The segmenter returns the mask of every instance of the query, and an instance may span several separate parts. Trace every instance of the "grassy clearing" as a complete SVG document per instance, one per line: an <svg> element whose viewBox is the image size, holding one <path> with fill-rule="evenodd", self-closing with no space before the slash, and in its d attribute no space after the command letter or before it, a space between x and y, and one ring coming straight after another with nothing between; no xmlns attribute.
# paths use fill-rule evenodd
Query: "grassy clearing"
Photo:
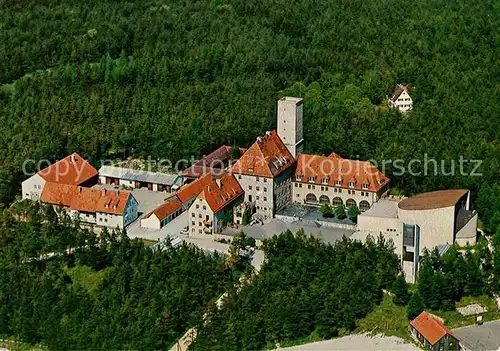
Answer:
<svg viewBox="0 0 500 351"><path fill-rule="evenodd" d="M484 295L477 297L463 297L460 301L456 303L456 307L463 307L475 303L477 303L487 308L487 312L483 314L483 322L500 319L500 313L497 309L495 300L488 296ZM455 310L453 311L432 311L432 313L444 319L446 325L450 328L455 328L475 324L475 316L463 316Z"/></svg>
<svg viewBox="0 0 500 351"><path fill-rule="evenodd" d="M139 241L140 242L142 242L145 247L149 247L157 243L157 241L155 240L146 239L142 238L137 238L135 239Z"/></svg>
<svg viewBox="0 0 500 351"><path fill-rule="evenodd" d="M13 340L0 340L0 348L5 348L9 350L10 351L40 351L47 350L47 349L40 345L31 345L26 343L20 342Z"/></svg>
<svg viewBox="0 0 500 351"><path fill-rule="evenodd" d="M90 267L84 266L79 265L69 269L66 269L66 273L70 276L73 282L80 285L92 293L95 292L109 270L109 268L104 269L100 271L93 271Z"/></svg>
<svg viewBox="0 0 500 351"><path fill-rule="evenodd" d="M387 295L384 295L382 302L371 312L364 318L357 322L357 328L353 333L363 333L382 334L388 336L395 336L411 342L412 340L408 330L407 307L396 306L393 302L393 298Z"/></svg>

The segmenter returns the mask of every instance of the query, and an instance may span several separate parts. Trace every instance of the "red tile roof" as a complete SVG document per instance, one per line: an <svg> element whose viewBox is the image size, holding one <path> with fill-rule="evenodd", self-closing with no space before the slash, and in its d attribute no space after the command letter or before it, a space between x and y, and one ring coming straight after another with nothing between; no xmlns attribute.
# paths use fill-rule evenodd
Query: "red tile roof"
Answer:
<svg viewBox="0 0 500 351"><path fill-rule="evenodd" d="M454 334L438 319L432 315L425 311L424 311L413 320L409 324L414 328L432 345L436 344L439 340L447 334L454 337Z"/></svg>
<svg viewBox="0 0 500 351"><path fill-rule="evenodd" d="M274 178L295 163L295 159L290 153L277 134L275 130L271 132L266 132L265 137L259 137L255 143L249 148L235 164L232 169L233 173Z"/></svg>
<svg viewBox="0 0 500 351"><path fill-rule="evenodd" d="M156 216L160 221L167 217L171 214L180 209L183 205L182 203L177 196L174 196L166 201L165 203L161 205L151 212L144 217L144 218L148 218L153 214L157 215Z"/></svg>
<svg viewBox="0 0 500 351"><path fill-rule="evenodd" d="M65 158L38 172L41 177L48 182L73 185L79 185L98 175L98 171L77 153L73 153Z"/></svg>
<svg viewBox="0 0 500 351"><path fill-rule="evenodd" d="M233 201L241 196L244 192L237 180L232 174L227 173L218 181L212 178L210 183L205 186L199 197L205 200L214 213L218 212Z"/></svg>
<svg viewBox="0 0 500 351"><path fill-rule="evenodd" d="M200 194L204 187L210 183L212 179L212 174L206 174L201 177L190 183L184 186L178 191L177 196L182 203L185 203L192 199L196 197Z"/></svg>
<svg viewBox="0 0 500 351"><path fill-rule="evenodd" d="M223 169L226 164L230 161L232 157L231 152L231 146L223 145L208 155L197 161L193 165L186 169L182 172L182 176L186 177L197 178L207 173L217 170ZM241 155L247 150L239 147Z"/></svg>
<svg viewBox="0 0 500 351"><path fill-rule="evenodd" d="M302 176L302 182L309 183L309 177L315 177L312 183L320 185L325 184L323 181L326 179L326 184L326 185L375 192L379 190L389 182L390 180L372 164L366 161L344 159L335 154L328 156L310 155L301 153L298 158L294 181L298 176ZM354 187L349 186L349 182L354 182ZM341 181L340 185L335 184L337 180ZM368 187L363 187L363 184L368 185Z"/></svg>
<svg viewBox="0 0 500 351"><path fill-rule="evenodd" d="M131 193L127 191L103 190L91 188L87 188L74 185L52 183L48 182L45 185L41 195L41 202L57 205L62 205L70 208L73 210L83 212L100 212L114 214L123 214Z"/></svg>

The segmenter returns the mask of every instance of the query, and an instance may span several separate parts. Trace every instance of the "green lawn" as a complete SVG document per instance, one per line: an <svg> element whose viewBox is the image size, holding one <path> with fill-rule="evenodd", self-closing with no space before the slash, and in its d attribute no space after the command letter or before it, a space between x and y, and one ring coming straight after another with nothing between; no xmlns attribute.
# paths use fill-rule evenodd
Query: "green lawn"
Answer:
<svg viewBox="0 0 500 351"><path fill-rule="evenodd" d="M357 322L357 328L353 333L366 333L381 334L389 336L396 336L411 342L412 340L408 330L409 322L407 318L407 308L405 307L396 306L393 302L393 298L387 295L384 295L382 302L371 312L364 318Z"/></svg>
<svg viewBox="0 0 500 351"><path fill-rule="evenodd" d="M470 304L477 303L487 308L487 312L483 314L483 321L488 321L500 319L500 312L497 311L496 302L489 296L484 295L477 297L463 297L458 303L457 301L456 307L462 307ZM475 324L475 316L469 316L467 317L463 316L455 310L453 311L448 311L444 312L440 311L430 311L434 314L444 319L446 325L450 328L454 328Z"/></svg>
<svg viewBox="0 0 500 351"><path fill-rule="evenodd" d="M109 268L104 269L100 271L95 271L90 268L85 266L78 265L74 267L66 270L66 272L70 277L74 283L78 284L85 288L90 292L95 292L100 284L104 278Z"/></svg>

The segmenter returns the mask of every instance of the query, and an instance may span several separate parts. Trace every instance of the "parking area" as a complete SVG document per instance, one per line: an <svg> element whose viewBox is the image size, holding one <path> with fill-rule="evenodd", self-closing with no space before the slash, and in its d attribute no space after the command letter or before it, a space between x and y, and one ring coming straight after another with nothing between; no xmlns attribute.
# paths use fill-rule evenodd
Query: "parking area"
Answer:
<svg viewBox="0 0 500 351"><path fill-rule="evenodd" d="M453 332L461 342L468 350L475 351L500 351L500 320L487 322L482 325L475 325L458 328L452 330Z"/></svg>
<svg viewBox="0 0 500 351"><path fill-rule="evenodd" d="M261 224L257 224L245 226L240 226L237 228L227 228L223 234L234 235L242 231L248 236L261 240L277 235L289 229L292 233L296 233L299 229L303 229L305 234L318 238L328 243L333 243L344 236L349 237L354 233L354 230L339 228L334 228L322 226L311 220L300 220L292 222L287 222L277 219L273 219Z"/></svg>

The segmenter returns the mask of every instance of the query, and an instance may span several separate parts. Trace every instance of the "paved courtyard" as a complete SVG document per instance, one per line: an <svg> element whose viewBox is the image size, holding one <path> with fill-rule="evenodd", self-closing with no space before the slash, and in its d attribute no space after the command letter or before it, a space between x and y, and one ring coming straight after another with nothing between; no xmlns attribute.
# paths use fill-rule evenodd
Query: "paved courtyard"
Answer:
<svg viewBox="0 0 500 351"><path fill-rule="evenodd" d="M174 193L170 193L154 191L151 191L145 188L141 188L139 189L133 189L132 193L134 197L138 202L138 209L139 213L146 214L150 212L165 202L169 198L176 194ZM98 184L93 187L102 189L117 190L117 188L112 185Z"/></svg>
<svg viewBox="0 0 500 351"><path fill-rule="evenodd" d="M333 243L344 236L349 237L354 233L354 230L326 227L322 226L311 220L301 220L290 223L275 219L273 219L263 224L257 224L245 226L241 226L237 228L227 228L224 233L230 235L234 235L242 231L248 236L261 240L277 235L287 230L291 230L295 234L299 229L303 229L306 235L311 235L314 237L322 239L324 242Z"/></svg>
<svg viewBox="0 0 500 351"><path fill-rule="evenodd" d="M468 349L472 351L500 351L500 320L487 322L480 326L475 325L458 328L452 330L453 332L464 345Z"/></svg>
<svg viewBox="0 0 500 351"><path fill-rule="evenodd" d="M399 351L416 351L421 350L416 345L405 342L403 339L391 336L360 334L356 334L325 341L317 342L285 348L279 348L279 350L296 351L324 351L328 350L373 351L386 351L390 350Z"/></svg>

